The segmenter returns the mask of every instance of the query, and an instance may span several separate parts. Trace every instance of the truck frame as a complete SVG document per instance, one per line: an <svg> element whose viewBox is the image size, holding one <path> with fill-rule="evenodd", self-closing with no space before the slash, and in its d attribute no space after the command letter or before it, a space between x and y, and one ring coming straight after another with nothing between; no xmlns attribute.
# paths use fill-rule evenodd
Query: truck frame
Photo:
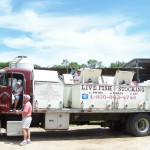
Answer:
<svg viewBox="0 0 150 150"><path fill-rule="evenodd" d="M51 70L37 70L33 69L33 66L25 61L27 58L23 56L18 56L11 62L9 67L4 68L0 70L0 128L6 129L7 136L11 136L22 135L21 124L21 115L17 115L14 111L10 111L12 108L12 89L16 81L20 79L22 80L24 89L23 93L31 95L31 101L33 109L31 127L40 127L46 130L68 130L70 124L82 125L86 124L90 125L96 124L102 127L108 127L115 129L127 130L128 133L137 136L146 136L150 134L150 82L149 80L139 83L133 81L134 71L127 71L117 70L114 76L102 76L103 69L93 69L85 68L81 69L81 79L79 84L74 84L72 74L64 74L60 77L57 71ZM21 100L18 105L18 109L21 109L23 104Z"/></svg>

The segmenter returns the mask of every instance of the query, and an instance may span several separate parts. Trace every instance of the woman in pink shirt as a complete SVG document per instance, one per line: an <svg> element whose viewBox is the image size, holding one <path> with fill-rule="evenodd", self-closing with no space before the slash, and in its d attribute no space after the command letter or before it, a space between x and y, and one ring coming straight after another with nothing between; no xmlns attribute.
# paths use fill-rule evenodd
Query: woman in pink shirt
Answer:
<svg viewBox="0 0 150 150"><path fill-rule="evenodd" d="M30 137L30 132L29 128L32 120L31 114L32 116L32 106L30 102L30 96L25 94L24 93L23 98L24 106L22 110L21 111L17 111L18 114L22 114L22 119L23 117L22 122L22 127L24 139L20 144L22 146L28 144L32 143L31 142Z"/></svg>

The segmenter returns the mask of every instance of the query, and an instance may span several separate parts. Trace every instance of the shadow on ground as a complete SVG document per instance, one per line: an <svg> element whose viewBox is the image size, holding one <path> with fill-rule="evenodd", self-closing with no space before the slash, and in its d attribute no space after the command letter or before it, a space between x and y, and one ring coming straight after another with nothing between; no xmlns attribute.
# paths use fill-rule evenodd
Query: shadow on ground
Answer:
<svg viewBox="0 0 150 150"><path fill-rule="evenodd" d="M92 128L90 129L79 129L64 131L46 131L42 130L32 131L32 129L31 128L31 133L32 141L53 141L70 140L80 140L97 139L101 139L118 138L124 138L129 137L127 138L132 138L132 136L131 136L124 131L117 131L106 128ZM23 138L22 136L9 137L8 138L4 132L1 137L0 135L0 141L6 143L11 144L9 143L18 144L18 140L19 141L21 142Z"/></svg>

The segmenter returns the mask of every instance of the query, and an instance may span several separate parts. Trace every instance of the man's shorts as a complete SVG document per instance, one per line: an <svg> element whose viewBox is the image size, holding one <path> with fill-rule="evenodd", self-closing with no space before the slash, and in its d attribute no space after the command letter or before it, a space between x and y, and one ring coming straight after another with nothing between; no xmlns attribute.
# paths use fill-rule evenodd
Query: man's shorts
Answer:
<svg viewBox="0 0 150 150"><path fill-rule="evenodd" d="M20 100L21 98L21 96L20 95L16 95L15 97L14 95L15 99Z"/></svg>
<svg viewBox="0 0 150 150"><path fill-rule="evenodd" d="M32 117L26 117L22 119L22 128L28 129L30 126L32 119Z"/></svg>

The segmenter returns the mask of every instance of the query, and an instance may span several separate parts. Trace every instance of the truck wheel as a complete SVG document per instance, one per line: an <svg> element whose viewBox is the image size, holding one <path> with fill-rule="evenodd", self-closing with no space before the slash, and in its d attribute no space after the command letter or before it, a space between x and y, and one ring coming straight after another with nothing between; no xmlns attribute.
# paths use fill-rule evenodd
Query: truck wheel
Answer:
<svg viewBox="0 0 150 150"><path fill-rule="evenodd" d="M132 132L130 133L136 136L140 136L138 137L142 136L146 136L150 134L150 116L146 114L142 113L144 114L138 114L134 115L131 117L129 125L130 125L129 130L129 132Z"/></svg>

